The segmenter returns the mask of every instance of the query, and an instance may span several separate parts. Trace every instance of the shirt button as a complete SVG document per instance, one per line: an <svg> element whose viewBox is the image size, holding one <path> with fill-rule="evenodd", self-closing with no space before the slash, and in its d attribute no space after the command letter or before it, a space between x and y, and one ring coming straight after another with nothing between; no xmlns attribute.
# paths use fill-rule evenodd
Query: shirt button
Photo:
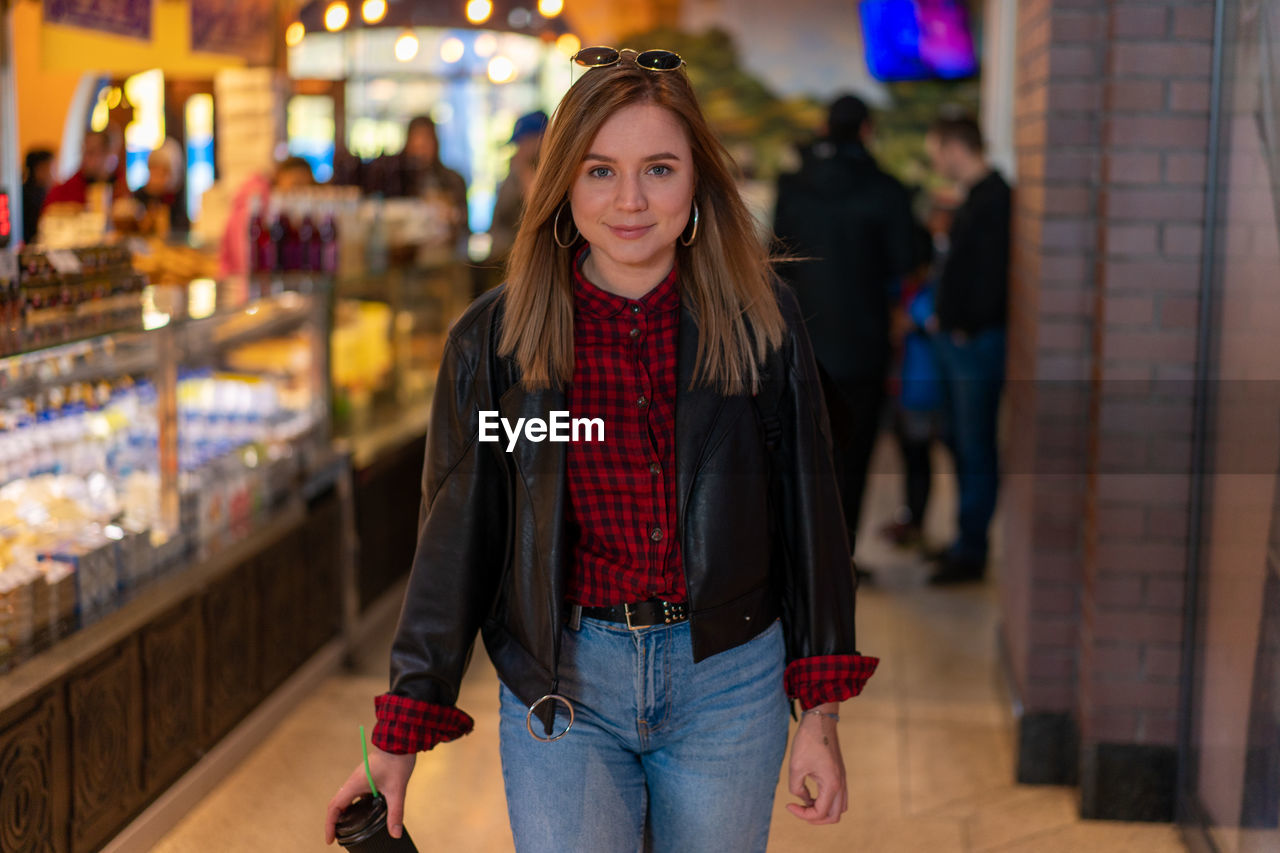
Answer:
<svg viewBox="0 0 1280 853"><path fill-rule="evenodd" d="M649 465L649 470L651 474L656 475L661 474L661 468L658 463L654 462Z"/></svg>
<svg viewBox="0 0 1280 853"><path fill-rule="evenodd" d="M629 332L629 336L632 338L636 338L640 336L641 332L639 328L632 328Z"/></svg>
<svg viewBox="0 0 1280 853"><path fill-rule="evenodd" d="M646 406L649 401L647 397L642 394L637 400L637 404L640 408Z"/></svg>
<svg viewBox="0 0 1280 853"><path fill-rule="evenodd" d="M640 311L640 307L637 303L630 306L632 314L638 314Z"/></svg>
<svg viewBox="0 0 1280 853"><path fill-rule="evenodd" d="M659 527L655 527L650 531L649 538L654 542L659 542L663 537L663 530Z"/></svg>

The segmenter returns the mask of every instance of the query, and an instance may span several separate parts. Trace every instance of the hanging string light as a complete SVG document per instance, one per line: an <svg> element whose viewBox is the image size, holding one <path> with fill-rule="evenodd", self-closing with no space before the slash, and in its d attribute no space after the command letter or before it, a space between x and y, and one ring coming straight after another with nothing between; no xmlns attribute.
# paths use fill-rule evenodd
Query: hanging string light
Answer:
<svg viewBox="0 0 1280 853"><path fill-rule="evenodd" d="M294 21L287 26L285 33L285 42L288 47L294 47L301 43L305 35L305 27L300 21Z"/></svg>
<svg viewBox="0 0 1280 853"><path fill-rule="evenodd" d="M564 0L538 0L538 9L540 14L547 18L552 18L557 16L564 10Z"/></svg>

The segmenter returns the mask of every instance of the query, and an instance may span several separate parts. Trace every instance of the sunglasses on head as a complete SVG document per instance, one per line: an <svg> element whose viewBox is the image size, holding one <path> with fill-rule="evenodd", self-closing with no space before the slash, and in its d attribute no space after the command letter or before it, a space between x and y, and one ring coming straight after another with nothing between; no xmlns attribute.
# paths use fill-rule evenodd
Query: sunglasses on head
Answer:
<svg viewBox="0 0 1280 853"><path fill-rule="evenodd" d="M626 49L621 50L604 46L582 48L572 58L573 62L589 69L611 66L619 62L624 51L634 54L634 60L637 66L651 71L664 72L677 70L685 64L683 58L671 51L656 49L637 52Z"/></svg>

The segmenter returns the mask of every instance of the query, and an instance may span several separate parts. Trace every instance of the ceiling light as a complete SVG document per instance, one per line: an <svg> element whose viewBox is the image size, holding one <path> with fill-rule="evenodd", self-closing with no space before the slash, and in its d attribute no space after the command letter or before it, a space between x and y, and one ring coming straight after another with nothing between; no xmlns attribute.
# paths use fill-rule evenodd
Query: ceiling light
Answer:
<svg viewBox="0 0 1280 853"><path fill-rule="evenodd" d="M474 24L480 24L486 22L492 13L492 3L488 0L469 0L466 5L465 10L466 16L469 21Z"/></svg>
<svg viewBox="0 0 1280 853"><path fill-rule="evenodd" d="M465 51L465 47L462 41L455 37L449 37L442 42L440 53L442 61L449 64L455 63L463 58Z"/></svg>
<svg viewBox="0 0 1280 853"><path fill-rule="evenodd" d="M504 56L499 55L493 58L488 65L488 76L491 81L496 84L503 84L511 81L515 77L516 71L515 65L511 60Z"/></svg>
<svg viewBox="0 0 1280 853"><path fill-rule="evenodd" d="M571 33L565 33L557 38L555 45L558 51L567 57L571 57L577 53L581 47L581 40L575 35Z"/></svg>
<svg viewBox="0 0 1280 853"><path fill-rule="evenodd" d="M348 22L349 18L349 9L346 3L341 0L335 0L327 6L324 15L324 24L327 30L331 32L336 32L344 28Z"/></svg>
<svg viewBox="0 0 1280 853"><path fill-rule="evenodd" d="M396 59L402 62L407 62L413 59L417 55L419 48L419 40L412 29L406 28L399 36L396 41L394 47L394 52Z"/></svg>
<svg viewBox="0 0 1280 853"><path fill-rule="evenodd" d="M387 11L387 5L386 0L364 0L361 8L362 18L366 24L376 24L384 18Z"/></svg>

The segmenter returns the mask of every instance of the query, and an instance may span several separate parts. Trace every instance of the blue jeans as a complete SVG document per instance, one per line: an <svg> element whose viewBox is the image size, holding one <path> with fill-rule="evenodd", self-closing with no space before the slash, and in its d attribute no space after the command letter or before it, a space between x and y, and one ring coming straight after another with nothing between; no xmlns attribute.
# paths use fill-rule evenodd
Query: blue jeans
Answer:
<svg viewBox="0 0 1280 853"><path fill-rule="evenodd" d="M946 332L935 336L941 375L949 444L955 461L959 495L959 538L949 551L960 560L985 563L988 552L988 529L995 509L998 484L997 434L999 402L1005 371L1006 342L1004 329L994 329L981 332L959 344Z"/></svg>
<svg viewBox="0 0 1280 853"><path fill-rule="evenodd" d="M535 742L526 729L526 708L505 685L501 686L500 754L513 836L518 853L634 853L641 850L689 852L719 850L747 853L766 849L773 800L788 736L788 706L783 689L784 641L778 621L750 642L693 664L689 623L629 631L625 625L584 618L578 631L564 629L559 692L573 701L576 717L565 737L550 743ZM558 708L555 732L563 731L568 712ZM545 730L534 720L534 730L543 736Z"/></svg>

